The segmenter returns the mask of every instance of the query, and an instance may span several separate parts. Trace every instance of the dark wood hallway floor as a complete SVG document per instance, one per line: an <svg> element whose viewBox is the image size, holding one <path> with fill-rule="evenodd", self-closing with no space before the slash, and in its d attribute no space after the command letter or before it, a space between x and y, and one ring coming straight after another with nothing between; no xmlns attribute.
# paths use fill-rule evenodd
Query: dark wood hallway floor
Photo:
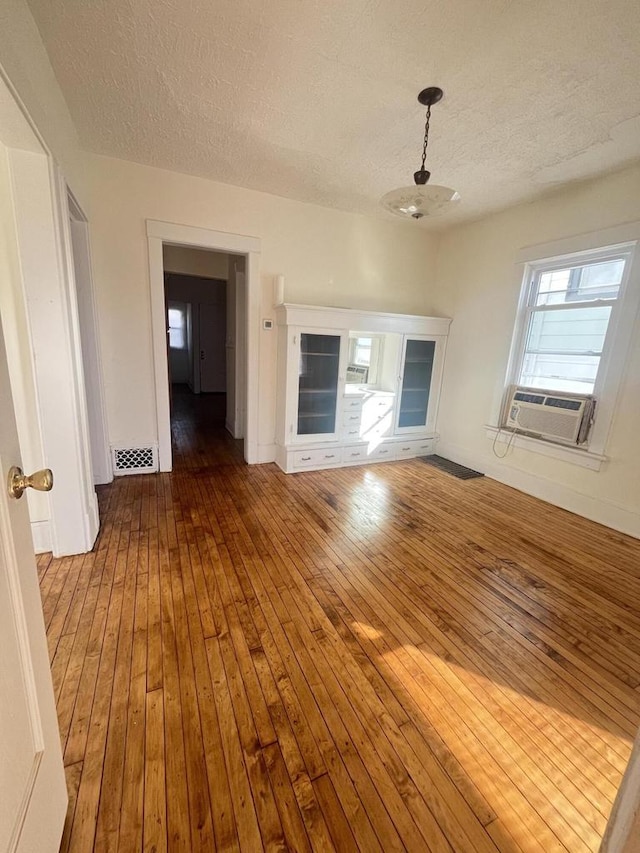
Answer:
<svg viewBox="0 0 640 853"><path fill-rule="evenodd" d="M93 553L66 559L39 558L41 586L71 801L63 851L165 851L259 850L470 851L596 851L640 720L640 543L483 478L460 482L415 460L331 471L284 475L273 465L245 467L239 445L221 430L212 399L209 412L184 399L173 422L176 468L171 475L124 477L99 490L103 525Z"/></svg>

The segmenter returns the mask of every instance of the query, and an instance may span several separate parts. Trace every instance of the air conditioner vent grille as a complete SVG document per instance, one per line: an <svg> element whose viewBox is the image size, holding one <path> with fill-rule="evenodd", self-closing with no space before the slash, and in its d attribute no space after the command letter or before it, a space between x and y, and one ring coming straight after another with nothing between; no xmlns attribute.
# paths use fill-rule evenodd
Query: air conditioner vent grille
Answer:
<svg viewBox="0 0 640 853"><path fill-rule="evenodd" d="M114 475L154 473L158 470L157 453L157 448L151 444L150 446L128 447L112 447L112 454Z"/></svg>
<svg viewBox="0 0 640 853"><path fill-rule="evenodd" d="M509 392L503 425L509 428L536 434L548 439L578 444L585 443L593 420L595 401L591 395L566 394L552 393L541 390L512 386Z"/></svg>
<svg viewBox="0 0 640 853"><path fill-rule="evenodd" d="M525 430L549 434L568 440L574 440L576 432L576 416L566 415L561 412L540 411L536 409L520 409L517 418L518 426Z"/></svg>

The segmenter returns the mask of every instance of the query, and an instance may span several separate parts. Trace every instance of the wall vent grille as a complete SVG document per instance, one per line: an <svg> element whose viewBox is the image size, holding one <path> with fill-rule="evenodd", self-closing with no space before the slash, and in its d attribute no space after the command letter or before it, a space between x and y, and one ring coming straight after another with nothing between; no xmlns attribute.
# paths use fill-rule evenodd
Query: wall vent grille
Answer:
<svg viewBox="0 0 640 853"><path fill-rule="evenodd" d="M157 447L153 445L149 446L133 447L112 447L112 453L114 476L154 473L158 471L158 464Z"/></svg>

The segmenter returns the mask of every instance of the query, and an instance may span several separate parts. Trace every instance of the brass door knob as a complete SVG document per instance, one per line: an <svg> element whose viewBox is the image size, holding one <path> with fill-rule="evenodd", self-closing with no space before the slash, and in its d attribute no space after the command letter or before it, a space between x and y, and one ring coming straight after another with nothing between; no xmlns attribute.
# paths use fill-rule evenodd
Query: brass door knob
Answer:
<svg viewBox="0 0 640 853"><path fill-rule="evenodd" d="M39 491L50 491L53 486L53 472L49 469L42 469L29 476L24 474L20 467L14 466L9 470L8 477L8 489L10 496L19 499L27 488L33 488Z"/></svg>

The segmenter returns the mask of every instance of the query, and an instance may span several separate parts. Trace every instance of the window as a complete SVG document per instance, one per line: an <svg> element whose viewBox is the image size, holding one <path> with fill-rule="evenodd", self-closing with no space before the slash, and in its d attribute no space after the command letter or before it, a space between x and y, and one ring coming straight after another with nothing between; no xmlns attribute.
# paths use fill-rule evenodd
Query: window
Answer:
<svg viewBox="0 0 640 853"><path fill-rule="evenodd" d="M171 349L183 350L187 348L186 327L186 306L174 304L168 308L168 322L169 344Z"/></svg>
<svg viewBox="0 0 640 853"><path fill-rule="evenodd" d="M604 254L597 258L566 260L560 263L544 264L531 268L529 272L528 297L525 308L523 345L516 384L553 391L583 394L594 394L598 372L605 347L612 310L619 297L629 251L622 250Z"/></svg>
<svg viewBox="0 0 640 853"><path fill-rule="evenodd" d="M529 435L500 435L500 427L487 425L488 438L590 468L598 471L606 459L605 449L616 409L633 337L635 320L640 306L640 266L635 255L640 236L640 221L521 250L519 261L524 267L520 300L506 378L509 393L513 385L548 391L553 395L591 396L595 403L595 416L590 418L590 426L586 439L577 446L562 446L562 442L536 437L532 428ZM494 404L493 424L505 424L510 393Z"/></svg>

